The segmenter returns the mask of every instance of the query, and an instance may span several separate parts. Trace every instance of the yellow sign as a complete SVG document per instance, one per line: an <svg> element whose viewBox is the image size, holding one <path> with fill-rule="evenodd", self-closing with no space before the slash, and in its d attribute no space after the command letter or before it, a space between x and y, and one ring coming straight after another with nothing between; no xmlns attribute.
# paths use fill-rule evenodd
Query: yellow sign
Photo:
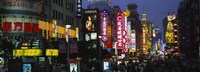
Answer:
<svg viewBox="0 0 200 72"><path fill-rule="evenodd" d="M40 49L15 49L17 50L13 50L13 56L41 56L42 54L42 50Z"/></svg>
<svg viewBox="0 0 200 72"><path fill-rule="evenodd" d="M130 12L129 10L126 10L123 12L125 16L129 17L131 13Z"/></svg>
<svg viewBox="0 0 200 72"><path fill-rule="evenodd" d="M16 49L18 50L13 50L13 56L23 56L23 49Z"/></svg>
<svg viewBox="0 0 200 72"><path fill-rule="evenodd" d="M58 49L46 49L46 56L58 56Z"/></svg>

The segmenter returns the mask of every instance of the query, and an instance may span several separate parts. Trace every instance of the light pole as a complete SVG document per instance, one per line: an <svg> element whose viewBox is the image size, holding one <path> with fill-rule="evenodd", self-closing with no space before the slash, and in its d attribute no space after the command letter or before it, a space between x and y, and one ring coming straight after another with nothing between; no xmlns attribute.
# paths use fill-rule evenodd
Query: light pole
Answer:
<svg viewBox="0 0 200 72"><path fill-rule="evenodd" d="M67 65L69 68L70 71L69 57L69 54L71 53L69 53L70 51L69 47L70 49L69 44L69 28L72 26L70 25L66 25L66 36L67 48Z"/></svg>

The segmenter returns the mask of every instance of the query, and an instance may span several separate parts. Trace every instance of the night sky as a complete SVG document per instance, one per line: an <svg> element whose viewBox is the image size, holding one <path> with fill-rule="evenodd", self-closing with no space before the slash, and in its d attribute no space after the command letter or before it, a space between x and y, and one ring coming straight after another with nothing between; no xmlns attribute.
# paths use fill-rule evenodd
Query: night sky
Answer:
<svg viewBox="0 0 200 72"><path fill-rule="evenodd" d="M144 9L147 14L147 20L151 21L152 22L157 26L162 29L161 30L161 31L163 30L162 27L162 20L167 16L169 12L175 12L176 14L178 6L178 5L180 1L181 0L111 0L111 3L112 7L116 5L119 5L122 11L126 10L127 8L128 10L127 5L130 3L136 3L138 6L138 11L140 15L140 19L141 21L141 16L143 9ZM82 0L83 2L83 8L86 8L88 4L87 1L89 0Z"/></svg>

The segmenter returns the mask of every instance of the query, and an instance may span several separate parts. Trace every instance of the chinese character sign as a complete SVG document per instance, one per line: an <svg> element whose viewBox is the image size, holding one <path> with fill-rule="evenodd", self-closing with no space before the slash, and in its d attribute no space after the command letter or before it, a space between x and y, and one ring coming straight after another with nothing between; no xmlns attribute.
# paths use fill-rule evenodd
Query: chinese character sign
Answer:
<svg viewBox="0 0 200 72"><path fill-rule="evenodd" d="M125 18L124 20L125 17L123 13L122 12L118 12L120 13L117 13L116 20L116 28L117 26L116 31L116 36L117 42L116 47L121 49L125 49L126 38L125 37L127 33L126 34L125 27Z"/></svg>
<svg viewBox="0 0 200 72"><path fill-rule="evenodd" d="M102 11L101 14L101 37L102 35L101 40L102 42L106 42L108 39L108 26L107 28L108 24L108 16L106 11Z"/></svg>

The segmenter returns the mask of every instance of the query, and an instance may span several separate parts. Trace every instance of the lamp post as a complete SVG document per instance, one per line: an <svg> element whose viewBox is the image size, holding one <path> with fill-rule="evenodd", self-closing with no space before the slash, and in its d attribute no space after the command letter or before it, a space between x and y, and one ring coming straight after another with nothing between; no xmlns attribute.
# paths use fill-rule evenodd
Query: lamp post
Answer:
<svg viewBox="0 0 200 72"><path fill-rule="evenodd" d="M69 28L72 26L70 25L66 25L66 36L67 48L67 65L69 68L70 71L69 57L70 52L69 54L70 51L68 50L70 50L69 47L70 49L69 44Z"/></svg>

